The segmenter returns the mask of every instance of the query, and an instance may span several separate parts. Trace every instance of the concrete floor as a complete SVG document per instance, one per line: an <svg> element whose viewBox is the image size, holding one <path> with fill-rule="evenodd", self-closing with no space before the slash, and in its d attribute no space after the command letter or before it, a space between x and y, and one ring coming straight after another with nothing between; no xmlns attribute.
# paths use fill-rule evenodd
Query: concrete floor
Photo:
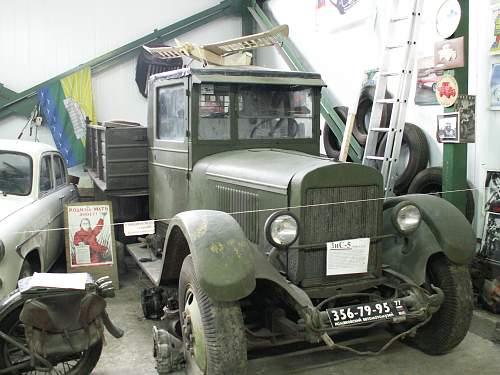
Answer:
<svg viewBox="0 0 500 375"><path fill-rule="evenodd" d="M249 374L310 374L318 375L367 374L430 375L434 374L447 375L467 374L496 375L500 374L500 346L487 339L492 334L491 329L500 317L481 312L475 316L471 331L461 345L447 355L436 357L429 356L398 342L379 357L359 357L346 352L325 350L319 348L272 357L249 360ZM140 303L140 289L151 286L135 265L129 264L129 273L121 279L121 288L114 299L108 300L108 310L113 321L126 331L125 336L118 340L108 335L101 359L93 374L98 375L122 375L133 374L156 375L152 353L151 331L155 322L143 319Z"/></svg>

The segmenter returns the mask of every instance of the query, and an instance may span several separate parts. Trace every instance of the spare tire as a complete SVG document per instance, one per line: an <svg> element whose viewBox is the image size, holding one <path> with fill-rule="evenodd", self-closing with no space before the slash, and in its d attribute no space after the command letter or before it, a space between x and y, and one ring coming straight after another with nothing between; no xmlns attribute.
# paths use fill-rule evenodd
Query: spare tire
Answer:
<svg viewBox="0 0 500 375"><path fill-rule="evenodd" d="M330 158L338 160L340 154L341 144L334 134L329 126L325 121L323 129L323 142L326 154ZM344 124L346 123L348 111L348 108L344 106L334 107L334 110L340 118Z"/></svg>
<svg viewBox="0 0 500 375"><path fill-rule="evenodd" d="M441 198L443 189L442 184L442 167L430 167L419 172L412 181L408 189L408 194L431 194L440 196ZM466 190L466 209L465 216L470 223L472 223L474 217L475 205L473 195L471 190ZM471 189L471 186L468 182L468 188Z"/></svg>
<svg viewBox="0 0 500 375"><path fill-rule="evenodd" d="M182 68L183 64L183 57L178 57L166 59L156 57L150 54L147 50L141 49L137 59L135 80L140 93L143 97L147 98L148 93L147 90L147 83L151 75L168 71ZM166 47L166 45L160 44L150 44L149 47Z"/></svg>
<svg viewBox="0 0 500 375"><path fill-rule="evenodd" d="M401 195L406 193L410 184L417 174L426 168L429 161L429 150L427 140L423 131L417 126L411 123L405 123L399 159L396 169L396 178L393 192L397 195ZM386 133L379 146L377 152L377 156L384 156L387 137Z"/></svg>
<svg viewBox="0 0 500 375"><path fill-rule="evenodd" d="M375 86L367 86L362 89L358 103L357 112L353 129L353 135L360 145L364 146L366 143L367 135L371 114L374 98ZM390 123L390 115L392 111L392 104L386 104L383 108L381 119L380 127L388 127ZM391 98L392 96L386 91L385 98Z"/></svg>

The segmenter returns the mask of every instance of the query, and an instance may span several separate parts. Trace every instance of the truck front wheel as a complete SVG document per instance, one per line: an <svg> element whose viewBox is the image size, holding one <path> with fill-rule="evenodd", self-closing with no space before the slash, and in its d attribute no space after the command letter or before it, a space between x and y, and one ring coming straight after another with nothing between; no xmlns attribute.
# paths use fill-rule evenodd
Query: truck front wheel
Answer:
<svg viewBox="0 0 500 375"><path fill-rule="evenodd" d="M466 266L454 264L443 255L438 255L429 260L427 271L428 279L428 285L432 284L442 289L445 295L443 303L438 311L436 312L428 323L417 331L416 336L409 340L412 344L427 354L436 355L443 354L449 351L455 347L463 340L467 333L471 322L473 306L472 293L472 286L470 276Z"/></svg>
<svg viewBox="0 0 500 375"><path fill-rule="evenodd" d="M201 373L209 375L236 374L245 374L247 365L247 352L245 331L241 309L238 302L217 302L210 299L200 287L195 272L191 256L187 256L184 260L180 273L179 284L179 303L182 332L187 369L187 373Z"/></svg>

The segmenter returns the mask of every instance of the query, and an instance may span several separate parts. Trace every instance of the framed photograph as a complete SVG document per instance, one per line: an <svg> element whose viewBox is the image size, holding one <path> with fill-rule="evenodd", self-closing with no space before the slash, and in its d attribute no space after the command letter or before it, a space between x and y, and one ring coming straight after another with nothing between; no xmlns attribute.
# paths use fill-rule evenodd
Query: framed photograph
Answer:
<svg viewBox="0 0 500 375"><path fill-rule="evenodd" d="M459 137L459 112L454 112L452 113L448 113L442 114L437 116L437 140L442 143L458 143Z"/></svg>
<svg viewBox="0 0 500 375"><path fill-rule="evenodd" d="M500 171L487 171L485 183L485 206L484 208L485 212L492 212L500 214Z"/></svg>
<svg viewBox="0 0 500 375"><path fill-rule="evenodd" d="M500 64L496 63L492 65L492 69L490 83L490 110L500 110Z"/></svg>
<svg viewBox="0 0 500 375"><path fill-rule="evenodd" d="M485 221L482 240L481 247L479 255L492 262L500 264L500 213L488 212L486 216Z"/></svg>
<svg viewBox="0 0 500 375"><path fill-rule="evenodd" d="M65 206L66 249L67 268L68 272L89 272L96 278L104 276L110 276L115 284L118 285L115 239L114 232L111 202L104 202L85 202L69 204Z"/></svg>
<svg viewBox="0 0 500 375"><path fill-rule="evenodd" d="M459 143L475 143L475 107L476 97L473 95L467 95L459 94L456 102L454 107L455 111L459 113Z"/></svg>

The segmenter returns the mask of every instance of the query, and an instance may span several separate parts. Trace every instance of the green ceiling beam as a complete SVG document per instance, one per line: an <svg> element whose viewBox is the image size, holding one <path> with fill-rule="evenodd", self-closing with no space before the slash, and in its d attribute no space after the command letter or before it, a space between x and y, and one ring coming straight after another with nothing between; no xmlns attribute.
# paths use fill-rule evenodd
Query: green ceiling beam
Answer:
<svg viewBox="0 0 500 375"><path fill-rule="evenodd" d="M0 92L7 90L14 94L4 100L0 99L0 119L4 118L12 114L24 115L28 116L33 107L37 103L36 94L37 90L43 87L80 70L85 67L90 67L94 72L103 70L115 64L125 58L132 56L137 53L143 45L153 42L161 42L175 38L200 26L202 26L223 16L232 14L236 15L240 15L244 0L223 0L217 5L174 23L164 28L155 30L151 33L147 35L91 60L36 85L19 93L15 93L2 86Z"/></svg>
<svg viewBox="0 0 500 375"><path fill-rule="evenodd" d="M333 100L329 96L328 92L323 92L321 102L321 113L337 139L342 143L345 126L343 122L334 110ZM280 51L282 56L286 62L290 69L300 71L312 71L311 67L290 40L289 38L280 38L281 46ZM278 25L276 21L270 19L254 0L249 8L249 10L259 26L265 30L270 29ZM354 162L361 162L363 155L363 149L354 137L351 137L351 142L348 154Z"/></svg>
<svg viewBox="0 0 500 375"><path fill-rule="evenodd" d="M443 146L443 191L448 193L444 193L443 197L458 208L464 215L466 211L466 191L457 192L455 191L468 189L467 178L467 144L457 144L445 143ZM451 38L456 38L464 35L464 67L455 69L454 76L457 81L459 88L459 93L464 94L468 94L468 46L469 24L469 0L459 0L461 7L461 19L457 29ZM445 109L445 112L454 112L453 106Z"/></svg>

